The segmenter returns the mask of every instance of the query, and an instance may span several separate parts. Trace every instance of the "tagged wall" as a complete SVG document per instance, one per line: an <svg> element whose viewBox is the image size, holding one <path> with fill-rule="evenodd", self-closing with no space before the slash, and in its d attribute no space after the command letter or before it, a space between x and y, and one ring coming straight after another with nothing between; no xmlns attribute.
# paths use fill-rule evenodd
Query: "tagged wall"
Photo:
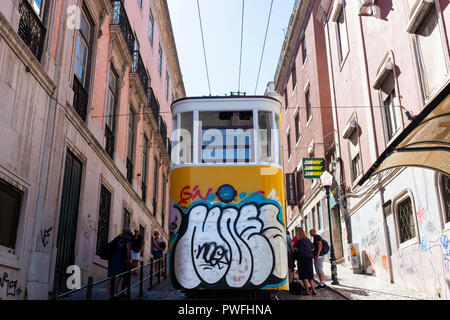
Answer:
<svg viewBox="0 0 450 320"><path fill-rule="evenodd" d="M171 282L171 287L191 289L198 288L211 289L215 288L228 289L259 289L280 288L287 289L286 221L284 212L279 200L284 197L282 186L282 170L272 176L258 176L259 167L242 169L213 167L211 168L182 168L174 170L172 174L172 195L170 224L171 240L169 245ZM225 184L235 190L232 201L223 201L220 192ZM228 175L213 174L212 171L229 171ZM200 179L206 174L199 171L207 171L209 179ZM186 179L192 183L186 187ZM185 174L191 170L198 170L189 174ZM242 170L237 174L236 170Z"/></svg>
<svg viewBox="0 0 450 320"><path fill-rule="evenodd" d="M439 194L435 183L420 183L423 181L436 182L436 173L430 170L407 168L385 186L384 195L384 202L392 201L392 213L387 219L388 237L392 251L392 269L394 282L415 291L422 292L437 298L450 299L450 232L444 228L442 223ZM380 276L389 281L389 269L383 221L383 210L377 193L351 216L353 242L359 243L361 252L361 259L366 273ZM407 243L400 244L398 234L398 223L396 209L397 199L406 193L410 195L414 209L416 237Z"/></svg>

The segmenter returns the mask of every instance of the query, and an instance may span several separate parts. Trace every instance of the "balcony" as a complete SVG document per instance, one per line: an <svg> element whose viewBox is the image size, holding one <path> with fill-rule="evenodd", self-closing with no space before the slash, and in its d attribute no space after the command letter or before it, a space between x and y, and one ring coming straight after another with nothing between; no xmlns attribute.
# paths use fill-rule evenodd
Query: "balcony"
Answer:
<svg viewBox="0 0 450 320"><path fill-rule="evenodd" d="M158 127L158 132L161 136L165 144L166 144L167 138L167 127L162 117L163 116L159 116Z"/></svg>
<svg viewBox="0 0 450 320"><path fill-rule="evenodd" d="M44 41L46 33L46 30L42 22L39 17L31 6L27 0L21 0L19 7L20 18L19 25L18 33L30 50L39 62L42 55Z"/></svg>
<svg viewBox="0 0 450 320"><path fill-rule="evenodd" d="M83 121L86 121L87 114L88 96L88 95L79 81L77 76L75 75L74 74L73 86L74 96L73 107L76 111Z"/></svg>
<svg viewBox="0 0 450 320"><path fill-rule="evenodd" d="M170 139L168 138L167 137L166 147L166 151L169 156L170 158L171 156L171 148L172 148Z"/></svg>
<svg viewBox="0 0 450 320"><path fill-rule="evenodd" d="M148 81L149 81L147 73L139 51L134 51L133 54L133 58L132 73L136 73L137 74L144 89L144 92L148 86Z"/></svg>
<svg viewBox="0 0 450 320"><path fill-rule="evenodd" d="M106 124L105 129L105 135L106 139L105 150L109 156L113 159L114 153L114 148L115 138L113 133Z"/></svg>
<svg viewBox="0 0 450 320"><path fill-rule="evenodd" d="M127 179L131 185L132 182L133 174L133 164L129 158L127 157L126 165L127 175Z"/></svg>
<svg viewBox="0 0 450 320"><path fill-rule="evenodd" d="M134 55L134 51L135 39L132 28L125 10L122 0L111 0L114 10L114 14L112 24L120 27L130 54L132 56Z"/></svg>
<svg viewBox="0 0 450 320"><path fill-rule="evenodd" d="M158 123L160 114L160 109L159 104L155 96L152 88L150 87L148 87L147 102L146 107L150 108L152 111L153 116L156 122Z"/></svg>
<svg viewBox="0 0 450 320"><path fill-rule="evenodd" d="M145 204L146 202L147 186L143 181L142 183L141 187L142 195L142 199Z"/></svg>

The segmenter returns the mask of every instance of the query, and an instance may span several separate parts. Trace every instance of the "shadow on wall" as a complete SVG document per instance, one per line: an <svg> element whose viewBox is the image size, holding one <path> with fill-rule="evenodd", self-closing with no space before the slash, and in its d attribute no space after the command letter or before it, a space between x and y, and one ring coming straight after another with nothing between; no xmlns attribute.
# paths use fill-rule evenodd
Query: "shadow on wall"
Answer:
<svg viewBox="0 0 450 320"><path fill-rule="evenodd" d="M382 4L381 8L379 5L380 11L380 19L387 21L388 20L387 18L392 10L393 11L394 11L393 7L393 3L392 0L385 0L381 2L383 3Z"/></svg>

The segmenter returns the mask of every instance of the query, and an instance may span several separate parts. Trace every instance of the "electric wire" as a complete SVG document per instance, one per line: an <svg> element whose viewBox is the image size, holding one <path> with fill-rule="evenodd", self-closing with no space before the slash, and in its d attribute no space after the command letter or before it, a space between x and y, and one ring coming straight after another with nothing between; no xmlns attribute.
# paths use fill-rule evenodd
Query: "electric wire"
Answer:
<svg viewBox="0 0 450 320"><path fill-rule="evenodd" d="M207 61L205 45L203 30L201 15L200 8L199 0L197 0L197 6L201 33L203 49L205 64L206 71L208 84L209 92L210 97L211 95L211 88L209 74L208 66Z"/></svg>
<svg viewBox="0 0 450 320"><path fill-rule="evenodd" d="M139 113L129 113L117 114L107 115L95 116L91 116L91 118L97 118L116 117L134 115L138 115L153 114L153 112L141 112ZM386 106L338 106L335 108L340 109L351 109L372 108L386 108ZM322 106L314 107L312 106L309 108L314 109L331 109L335 107L329 106ZM302 109L306 109L306 107L299 107L301 106L293 108L295 107L284 108L285 110ZM161 111L158 113L163 114L172 114L172 112L170 111ZM392 108L400 108L404 109L404 107L402 106L389 106ZM64 107L66 107L64 105L58 102L58 104ZM280 114L282 113L281 111Z"/></svg>
<svg viewBox="0 0 450 320"><path fill-rule="evenodd" d="M268 19L266 28L264 41L262 51L259 67L257 78L256 85L254 93L256 95L257 90L259 81L260 73L262 65L264 54L265 48L268 32L269 27L270 23L271 16L273 4L273 0L271 0L271 2Z"/></svg>
<svg viewBox="0 0 450 320"><path fill-rule="evenodd" d="M241 28L241 37L240 50L240 54L239 71L238 90L238 94L240 93L241 81L241 74L242 60L243 42L243 37L244 19L245 1L246 0L242 0L242 9Z"/></svg>

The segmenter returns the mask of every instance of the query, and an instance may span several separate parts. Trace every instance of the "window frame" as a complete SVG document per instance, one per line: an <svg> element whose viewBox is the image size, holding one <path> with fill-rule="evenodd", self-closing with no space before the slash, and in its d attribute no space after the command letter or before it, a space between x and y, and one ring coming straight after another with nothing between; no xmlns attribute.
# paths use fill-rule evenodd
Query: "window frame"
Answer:
<svg viewBox="0 0 450 320"><path fill-rule="evenodd" d="M311 95L309 81L304 91L305 99L305 105L307 121L307 127L312 120L313 116L312 112L311 99Z"/></svg>
<svg viewBox="0 0 450 320"><path fill-rule="evenodd" d="M105 125L110 129L114 136L115 136L116 123L115 118L113 115L115 114L118 103L119 81L119 75L116 71L115 67L111 63L108 75L107 94L106 104L106 108L105 117L106 115ZM115 80L115 88L111 88L110 83L110 79L111 73ZM112 95L114 102L114 104L111 110L109 95ZM111 128L108 123L110 120L111 122ZM111 118L112 120L108 119ZM109 112L112 111L112 113Z"/></svg>
<svg viewBox="0 0 450 320"><path fill-rule="evenodd" d="M81 16L89 26L89 39L86 39L84 35L81 31L81 28L76 30L75 42L74 49L74 59L73 72L84 89L89 95L90 86L91 78L91 68L93 65L92 59L94 59L93 51L95 46L95 24L89 11L84 2L80 11ZM74 70L78 64L78 55L77 55L79 40L83 42L86 48L83 75L83 79L80 79L78 75L79 70Z"/></svg>
<svg viewBox="0 0 450 320"><path fill-rule="evenodd" d="M0 190L15 198L16 203L15 204L14 214L13 221L13 226L11 227L16 230L12 230L10 234L9 244L0 244L0 247L4 248L10 252L17 252L18 242L22 212L22 208L25 198L24 192L5 180L0 178ZM8 246L12 243L12 247ZM14 238L14 240L11 239Z"/></svg>
<svg viewBox="0 0 450 320"><path fill-rule="evenodd" d="M345 6L342 4L338 4L335 9L335 11L333 14L333 19L331 20L335 22L336 39L339 65L341 70L345 62L350 51L347 22L346 17L345 10ZM341 28L343 29L342 32L343 34L345 31L345 36L347 44L347 50L344 54L343 49L343 40L341 36ZM339 21L342 14L343 22L341 27Z"/></svg>
<svg viewBox="0 0 450 320"><path fill-rule="evenodd" d="M353 130L353 132L348 136L347 141L348 139L347 145L349 160L351 179L353 185L355 185L359 178L362 176L363 172L361 154L360 145L360 141L359 132L357 128ZM352 157L351 147L352 141L351 143L351 138L355 133L356 135L357 140L358 144L357 147L356 147L358 151L356 155ZM354 161L357 157L359 158L357 163L358 163L359 170L358 175L355 175L354 168ZM351 121L356 120L353 117Z"/></svg>
<svg viewBox="0 0 450 320"><path fill-rule="evenodd" d="M129 219L129 225L126 226L129 227L131 229L132 216L132 212L125 207L123 207L122 218L122 231L125 227L125 219L127 215Z"/></svg>
<svg viewBox="0 0 450 320"><path fill-rule="evenodd" d="M158 71L161 78L162 74L163 54L162 49L160 44L159 43L158 52Z"/></svg>
<svg viewBox="0 0 450 320"><path fill-rule="evenodd" d="M305 33L304 33L301 40L301 44L302 62L303 67L306 64L308 56L307 54L306 37Z"/></svg>
<svg viewBox="0 0 450 320"><path fill-rule="evenodd" d="M444 233L445 232L450 230L450 208L448 208L449 212L449 214L448 212L449 218L447 222L447 212L446 205L444 197L444 192L442 183L442 179L447 178L450 182L450 177L445 175L441 173L436 173L436 182L439 201L439 205L441 221L441 229ZM450 198L450 193L449 195L449 200Z"/></svg>
<svg viewBox="0 0 450 320"><path fill-rule="evenodd" d="M158 193L159 183L159 171L160 167L159 164L159 160L157 156L155 154L154 159L154 170L153 175L154 173L153 182L153 202L154 206L153 210L153 214L156 218L157 214L157 208L159 192Z"/></svg>
<svg viewBox="0 0 450 320"><path fill-rule="evenodd" d="M289 131L286 136L287 138L288 159L289 161L292 157L292 153L291 138L291 134Z"/></svg>
<svg viewBox="0 0 450 320"><path fill-rule="evenodd" d="M166 91L165 94L166 96L166 100L169 101L169 96L170 82L170 78L168 73L166 70L166 89L165 87Z"/></svg>
<svg viewBox="0 0 450 320"><path fill-rule="evenodd" d="M298 143L301 139L301 129L300 116L298 111L294 117L296 138L296 143Z"/></svg>
<svg viewBox="0 0 450 320"><path fill-rule="evenodd" d="M439 1L435 1L429 4L429 7L426 12L417 24L416 28L411 29L411 25L414 21L412 20L417 20L414 13L421 8L417 8L423 3L419 0L418 0L413 8L410 8L410 13L408 31L411 35L413 40L414 51L418 75L419 75L420 89L425 104L433 98L439 90L441 90L449 78L450 74L450 54L446 45L445 35L445 31L442 25L442 13L440 9ZM435 88L428 88L429 84L428 83L426 68L425 67L423 54L420 49L418 31L423 25L428 16L433 10L435 14L436 26L439 33L441 54L443 54L446 73L440 80L440 82Z"/></svg>
<svg viewBox="0 0 450 320"><path fill-rule="evenodd" d="M417 214L415 208L415 203L414 198L411 191L408 189L398 195L392 202L392 209L394 216L395 231L396 235L397 247L399 250L418 244L420 240L419 237L420 237L417 219ZM398 206L409 198L411 202L411 207L414 225L415 236L412 238L401 243L400 233L399 218Z"/></svg>
<svg viewBox="0 0 450 320"><path fill-rule="evenodd" d="M155 28L154 22L154 18L152 10L150 8L149 13L149 27L148 34L150 41L151 46L153 47L154 39L154 26Z"/></svg>
<svg viewBox="0 0 450 320"><path fill-rule="evenodd" d="M294 88L293 90L294 92L297 85L298 80L297 77L296 65L294 62L294 64L291 71L292 85L293 89Z"/></svg>

